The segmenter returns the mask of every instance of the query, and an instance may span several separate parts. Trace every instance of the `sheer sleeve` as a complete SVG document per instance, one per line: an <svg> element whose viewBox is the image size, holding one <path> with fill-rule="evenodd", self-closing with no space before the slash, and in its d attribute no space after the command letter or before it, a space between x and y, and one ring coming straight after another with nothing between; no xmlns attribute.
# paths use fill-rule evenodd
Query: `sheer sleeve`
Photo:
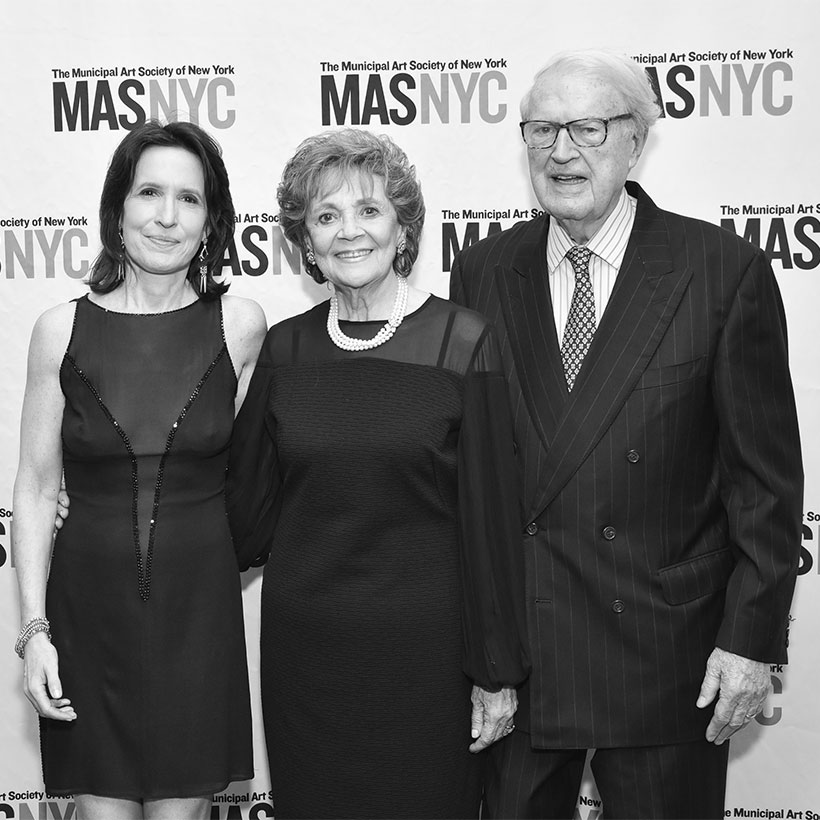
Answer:
<svg viewBox="0 0 820 820"><path fill-rule="evenodd" d="M486 326L477 344L471 364L465 375L464 405L458 455L458 489L465 642L465 672L477 684L491 691L522 683L529 671L526 642L525 590L512 423L505 380L494 332Z"/></svg>
<svg viewBox="0 0 820 820"><path fill-rule="evenodd" d="M268 413L269 394L272 386L273 372L269 336L262 349L242 406L234 423L227 479L227 508L230 527L240 569L244 570L267 561L281 504L281 482L271 418Z"/></svg>

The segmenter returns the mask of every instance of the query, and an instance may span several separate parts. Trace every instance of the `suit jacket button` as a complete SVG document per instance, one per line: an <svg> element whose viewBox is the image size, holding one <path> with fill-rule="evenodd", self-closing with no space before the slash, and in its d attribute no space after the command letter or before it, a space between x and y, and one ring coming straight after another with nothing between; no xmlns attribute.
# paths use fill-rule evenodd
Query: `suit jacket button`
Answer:
<svg viewBox="0 0 820 820"><path fill-rule="evenodd" d="M633 464L637 463L640 459L640 454L636 450L632 449L628 451L626 456L628 461Z"/></svg>
<svg viewBox="0 0 820 820"><path fill-rule="evenodd" d="M526 533L531 536L535 535L538 531L538 525L532 522L527 525L526 529Z"/></svg>
<svg viewBox="0 0 820 820"><path fill-rule="evenodd" d="M602 534L605 539L610 541L616 538L617 533L614 527L610 526L606 526L602 531Z"/></svg>
<svg viewBox="0 0 820 820"><path fill-rule="evenodd" d="M617 614L621 614L625 609L625 605L623 601L619 599L613 601L611 607L613 612Z"/></svg>

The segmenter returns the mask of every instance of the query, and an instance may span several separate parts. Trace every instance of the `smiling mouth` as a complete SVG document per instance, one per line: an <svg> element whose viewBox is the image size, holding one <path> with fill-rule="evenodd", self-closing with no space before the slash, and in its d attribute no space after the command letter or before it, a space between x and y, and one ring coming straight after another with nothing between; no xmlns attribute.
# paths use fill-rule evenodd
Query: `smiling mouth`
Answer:
<svg viewBox="0 0 820 820"><path fill-rule="evenodd" d="M362 249L358 250L352 250L339 252L334 255L338 258L345 260L354 260L368 256L372 252L371 249Z"/></svg>
<svg viewBox="0 0 820 820"><path fill-rule="evenodd" d="M165 247L172 246L178 244L177 240L169 237L155 236L149 236L148 239L155 244Z"/></svg>
<svg viewBox="0 0 820 820"><path fill-rule="evenodd" d="M585 177L573 175L563 175L553 174L550 179L559 184L580 184L586 181Z"/></svg>

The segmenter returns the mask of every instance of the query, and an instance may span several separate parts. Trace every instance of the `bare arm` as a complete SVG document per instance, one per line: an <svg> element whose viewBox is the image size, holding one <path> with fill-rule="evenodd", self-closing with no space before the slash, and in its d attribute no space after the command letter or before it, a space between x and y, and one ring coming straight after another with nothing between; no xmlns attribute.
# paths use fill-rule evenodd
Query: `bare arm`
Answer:
<svg viewBox="0 0 820 820"><path fill-rule="evenodd" d="M62 453L60 436L64 399L59 382L59 369L72 327L74 304L59 306L42 315L34 327L29 351L28 370L21 424L20 460L14 490L14 517L13 542L20 596L21 624L28 623L32 618L45 617L45 594L62 470ZM43 632L31 637L25 649L25 693L40 714L54 719L69 720L76 716L62 695L56 651Z"/></svg>
<svg viewBox="0 0 820 820"><path fill-rule="evenodd" d="M239 412L245 396L267 328L265 316L261 308L255 301L239 297L224 296L223 301L223 313L226 343L238 380L237 392L235 402L235 414Z"/></svg>

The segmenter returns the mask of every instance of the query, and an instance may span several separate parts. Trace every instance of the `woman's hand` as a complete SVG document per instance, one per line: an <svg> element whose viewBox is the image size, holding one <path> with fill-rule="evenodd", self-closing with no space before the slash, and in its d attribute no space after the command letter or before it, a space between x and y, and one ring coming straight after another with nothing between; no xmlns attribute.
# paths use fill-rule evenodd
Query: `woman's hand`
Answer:
<svg viewBox="0 0 820 820"><path fill-rule="evenodd" d="M62 687L58 674L58 660L56 650L46 635L41 632L32 636L26 645L24 651L24 693L40 716L63 721L73 721L77 716L69 699L63 698Z"/></svg>
<svg viewBox="0 0 820 820"><path fill-rule="evenodd" d="M69 513L70 499L65 489L64 479L58 492L57 505L54 526L54 536L56 537L58 531L62 528L64 519L68 517Z"/></svg>
<svg viewBox="0 0 820 820"><path fill-rule="evenodd" d="M478 686L473 686L471 697L473 706L472 711L472 736L476 741L469 746L470 752L476 753L488 747L493 743L509 734L514 728L513 719L518 703L516 690L512 687L504 688L498 692L489 692Z"/></svg>

